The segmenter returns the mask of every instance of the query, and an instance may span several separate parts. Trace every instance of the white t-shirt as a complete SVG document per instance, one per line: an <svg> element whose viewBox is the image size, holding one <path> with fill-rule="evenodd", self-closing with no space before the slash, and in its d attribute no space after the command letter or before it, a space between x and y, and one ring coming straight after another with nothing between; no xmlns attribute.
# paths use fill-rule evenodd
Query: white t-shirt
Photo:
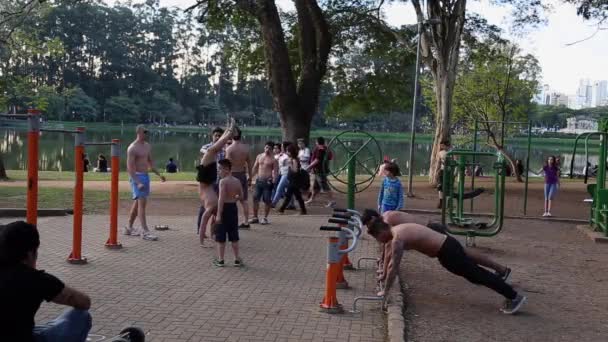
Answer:
<svg viewBox="0 0 608 342"><path fill-rule="evenodd" d="M300 162L302 168L307 168L310 164L311 152L309 148L305 147L304 149L300 149L298 153L298 158Z"/></svg>
<svg viewBox="0 0 608 342"><path fill-rule="evenodd" d="M282 175L287 175L289 172L289 158L287 154L283 153L282 152L279 156L278 160L279 168L279 174Z"/></svg>

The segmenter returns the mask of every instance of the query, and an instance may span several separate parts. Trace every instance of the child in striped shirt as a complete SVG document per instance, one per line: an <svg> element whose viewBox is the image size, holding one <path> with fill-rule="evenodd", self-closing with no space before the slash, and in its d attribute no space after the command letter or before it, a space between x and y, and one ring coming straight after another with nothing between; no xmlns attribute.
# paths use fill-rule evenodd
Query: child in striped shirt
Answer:
<svg viewBox="0 0 608 342"><path fill-rule="evenodd" d="M403 188L401 183L397 176L399 173L399 169L397 165L391 162L385 165L384 170L385 177L381 186L378 198L378 211L381 213L388 211L403 209L404 205L404 201Z"/></svg>

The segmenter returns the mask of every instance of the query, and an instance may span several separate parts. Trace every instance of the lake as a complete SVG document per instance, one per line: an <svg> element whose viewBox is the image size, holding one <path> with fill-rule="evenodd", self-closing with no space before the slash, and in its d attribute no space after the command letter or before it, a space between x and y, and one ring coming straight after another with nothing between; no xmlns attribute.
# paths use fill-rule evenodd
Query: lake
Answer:
<svg viewBox="0 0 608 342"><path fill-rule="evenodd" d="M161 131L152 129L149 139L153 146L153 157L158 168L163 168L169 157L174 158L182 170L193 171L198 162L200 147L210 141L209 132L192 133ZM40 153L39 164L40 170L53 171L70 171L74 169L74 139L72 135L42 131L40 139ZM4 157L4 162L7 169L27 169L27 133L24 128L14 128L0 127L0 151ZM532 170L541 169L543 159L550 155L561 156L565 172L570 163L572 148L567 146L537 144L532 147L530 160ZM88 130L86 134L88 142L106 142L112 139L120 139L122 143L121 167L124 171L126 163L126 148L134 138L134 131L130 128L123 130ZM401 140L377 140L383 155L398 159L398 163L402 169L402 173L407 174L407 161L409 157L409 138L405 137ZM415 175L424 175L428 173L431 142L420 142L415 145ZM262 152L266 141L279 141L281 136L271 135L244 135L244 141L252 145L252 157ZM374 169L374 161L379 153L372 143L364 149L357 170L358 174L365 173L365 168ZM89 146L85 149L93 166L98 155L103 153L109 160L110 146ZM343 146L334 147L335 157L332 168L337 169L346 162L347 156ZM515 158L525 160L526 152L526 145L515 145L508 149ZM355 150L363 146L364 140L353 138L343 140L350 149ZM576 159L576 172L581 172L584 165L584 150L579 148L580 152ZM481 161L487 171L490 167L492 158L485 158ZM590 156L591 165L597 164L598 157L595 151Z"/></svg>

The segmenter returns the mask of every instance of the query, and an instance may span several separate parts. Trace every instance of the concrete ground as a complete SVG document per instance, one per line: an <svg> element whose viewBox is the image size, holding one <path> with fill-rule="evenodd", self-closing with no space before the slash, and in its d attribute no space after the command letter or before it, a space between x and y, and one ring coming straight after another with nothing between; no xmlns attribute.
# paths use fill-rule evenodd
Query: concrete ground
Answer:
<svg viewBox="0 0 608 342"><path fill-rule="evenodd" d="M381 341L385 338L385 318L378 303L363 304L361 314L331 315L319 312L319 302L323 299L325 281L327 234L317 229L326 222L327 216L272 216L270 226L255 225L251 231L241 231L241 252L246 266L240 269L232 267L216 268L211 264L215 249L200 247L194 231L195 216L150 216L150 225L166 224L172 229L158 233L160 241L148 242L138 238L119 236L124 248L120 250L109 250L103 247L108 235L107 216L84 216L83 253L90 262L85 265L71 265L65 261L71 250L72 217L40 218L41 244L38 267L55 275L71 286L90 294L92 298L93 334L111 336L125 326L134 325L143 328L149 341ZM355 296L375 294L374 273L368 262L366 270L347 272L346 277L354 289L338 291L338 299L349 310ZM51 319L64 309L59 305L44 303L35 320L40 323ZM353 261L362 256L374 256L376 243L366 238L351 257ZM227 262L232 263L231 249L227 248ZM13 220L2 218L0 224Z"/></svg>

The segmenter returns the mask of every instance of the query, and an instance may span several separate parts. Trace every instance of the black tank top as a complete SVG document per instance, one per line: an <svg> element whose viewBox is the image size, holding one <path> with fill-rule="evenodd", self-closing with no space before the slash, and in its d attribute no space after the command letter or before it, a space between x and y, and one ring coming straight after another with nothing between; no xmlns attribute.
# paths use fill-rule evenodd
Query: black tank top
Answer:
<svg viewBox="0 0 608 342"><path fill-rule="evenodd" d="M197 175L196 180L200 183L211 185L216 183L217 179L217 164L218 163L214 162L208 165L197 165Z"/></svg>

